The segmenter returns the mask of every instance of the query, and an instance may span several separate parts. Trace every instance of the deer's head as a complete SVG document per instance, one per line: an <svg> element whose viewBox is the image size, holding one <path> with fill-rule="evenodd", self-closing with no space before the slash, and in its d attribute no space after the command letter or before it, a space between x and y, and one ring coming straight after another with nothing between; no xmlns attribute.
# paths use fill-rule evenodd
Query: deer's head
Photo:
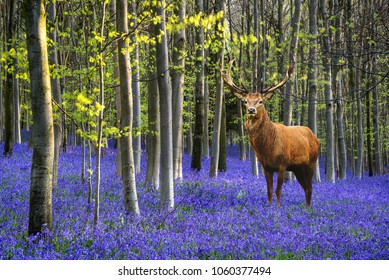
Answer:
<svg viewBox="0 0 389 280"><path fill-rule="evenodd" d="M228 65L228 68L226 73L222 71L222 75L224 80L229 87L233 90L234 95L245 103L248 115L256 115L259 109L264 106L265 102L270 99L271 99L273 95L276 90L284 85L288 80L293 70L293 66L291 64L283 80L278 85L266 88L259 92L250 92L235 85L231 77L231 68L234 61L235 60L231 60Z"/></svg>

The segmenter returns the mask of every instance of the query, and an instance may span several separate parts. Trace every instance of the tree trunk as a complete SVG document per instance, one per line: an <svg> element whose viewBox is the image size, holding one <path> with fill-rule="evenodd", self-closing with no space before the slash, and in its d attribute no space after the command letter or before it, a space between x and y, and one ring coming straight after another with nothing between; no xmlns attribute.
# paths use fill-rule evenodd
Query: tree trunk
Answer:
<svg viewBox="0 0 389 280"><path fill-rule="evenodd" d="M195 68L197 72L196 74L195 95L195 123L193 141L193 147L191 163L191 168L200 171L202 167L203 134L204 130L204 33L203 29L200 25L196 32L196 57ZM197 13L203 12L203 0L196 0L195 11Z"/></svg>
<svg viewBox="0 0 389 280"><path fill-rule="evenodd" d="M148 125L147 148L146 150L147 154L147 163L146 178L145 182L147 187L158 191L160 187L160 158L161 150L160 127L160 111L159 106L160 100L157 77L155 69L156 61L156 54L155 47L149 44L149 69L148 76L149 76L147 96L148 100ZM152 36L156 36L158 32L155 25L151 24L149 28L149 31Z"/></svg>
<svg viewBox="0 0 389 280"><path fill-rule="evenodd" d="M308 125L313 132L313 133L317 135L317 112L316 108L317 98L317 83L316 79L317 71L317 12L317 0L309 0L309 25L310 35L311 35L309 40L310 44L309 51L309 59L308 66L309 72L308 76L309 86L309 104L308 108L309 112ZM314 181L320 182L319 162L317 160L317 166L314 175Z"/></svg>
<svg viewBox="0 0 389 280"><path fill-rule="evenodd" d="M173 179L183 178L182 169L183 141L183 106L184 84L185 58L186 46L186 37L184 28L179 28L181 29L174 34L173 43L173 55L172 59L174 65L172 73L172 91L173 129ZM181 1L176 8L175 13L178 17L180 22L184 21L186 9L186 1Z"/></svg>
<svg viewBox="0 0 389 280"><path fill-rule="evenodd" d="M298 47L298 36L300 23L301 7L301 0L295 0L294 12L291 24L292 31L291 32L291 41L289 49L288 59L290 65L296 65L296 59ZM292 115L293 110L292 105L292 97L294 85L294 81L296 76L296 75L290 79L289 79L286 85L284 93L284 102L283 113L284 111L283 119L284 125L288 126L292 125ZM285 174L285 180L292 180L294 177L292 172L288 171ZM281 71L281 75L284 75L285 70L284 67Z"/></svg>
<svg viewBox="0 0 389 280"><path fill-rule="evenodd" d="M120 80L120 76L118 63L117 42L113 42L112 45L112 54L113 58L112 58L114 66L113 67L113 74L115 78L116 79ZM120 141L121 140L117 139L116 152L116 174L118 177L122 177L122 167L121 154ZM116 86L115 88L116 104L116 114L117 124L116 122L117 127L120 127L121 113L121 104L120 91L120 87ZM112 15L116 15L117 8L116 7L116 0L110 2L110 12ZM112 16L112 24L117 27L117 23L116 16Z"/></svg>
<svg viewBox="0 0 389 280"><path fill-rule="evenodd" d="M14 86L13 82L14 78L14 73L11 71L6 71L6 78L4 100L4 114L5 112L4 121L4 149L3 156L11 156L13 148L14 142L14 124L13 120L14 98L13 99L14 91ZM9 9L7 16L8 19L6 31L6 46L8 53L14 48L15 34L15 30L16 8L17 0L7 0ZM7 65L9 69L13 68L15 61L13 58L7 58Z"/></svg>
<svg viewBox="0 0 389 280"><path fill-rule="evenodd" d="M56 44L57 43L56 32L57 34L56 13L56 2L50 1L48 8L48 20L52 23L52 27L49 33L49 36L52 41L51 47L50 45L49 50L49 61L52 66L58 71L58 60ZM56 108L57 116L54 123L54 154L53 177L53 187L57 186L58 180L58 167L59 157L62 139L63 138L62 131L62 114L58 108ZM58 77L55 76L51 78L52 97L58 105L62 106L62 99L61 92L60 81Z"/></svg>
<svg viewBox="0 0 389 280"><path fill-rule="evenodd" d="M375 169L375 174L379 176L383 174L383 167L381 147L381 135L379 123L379 96L377 80L377 56L374 52L377 44L373 44L372 47L373 54L372 61L372 73L373 95L373 120L374 142L374 147ZM376 40L375 36L376 32L373 32L373 42ZM377 31L377 25L375 25L374 30Z"/></svg>
<svg viewBox="0 0 389 280"><path fill-rule="evenodd" d="M352 12L353 0L345 0L345 20L348 24L347 23L345 32L346 42L347 58L348 70L348 82L349 94L353 101L357 96L355 88L355 62L354 55L355 57L354 48L354 32L352 27L354 24L354 20L352 16ZM355 143L356 133L357 129L351 130L349 143L350 151L350 155L349 157L351 165L352 170L354 175L356 174L356 159L355 161L357 145ZM356 106L354 101L351 106L351 119L352 127L357 128L357 125L355 120L355 116Z"/></svg>
<svg viewBox="0 0 389 280"><path fill-rule="evenodd" d="M336 98L337 105L337 125L338 133L339 165L339 176L338 174L339 179L346 179L347 177L346 173L347 167L347 153L344 127L343 100L342 93L343 95L342 80L342 73L340 70L337 76L337 100Z"/></svg>
<svg viewBox="0 0 389 280"><path fill-rule="evenodd" d="M52 179L54 152L54 137L52 113L50 76L48 60L46 36L46 24L45 1L41 0L24 0L23 7L27 40L27 44L29 67L31 86L31 106L34 124L32 128L33 144L33 151L31 172L29 222L28 231L29 235L41 232L45 229L51 230L53 221L52 212Z"/></svg>
<svg viewBox="0 0 389 280"><path fill-rule="evenodd" d="M130 56L128 50L129 47L125 37L128 32L127 8L128 4L127 0L117 0L117 15L116 13L117 28L118 32L123 36L118 42L118 56L120 79L121 116L121 131L125 131L125 134L120 137L120 143L122 162L122 172L123 192L125 208L126 213L131 215L138 216L140 213L138 202L136 187L134 157L132 142L133 109L132 89Z"/></svg>
<svg viewBox="0 0 389 280"><path fill-rule="evenodd" d="M227 130L226 115L226 111L225 96L223 93L222 112L221 120L220 137L219 160L218 166L218 170L221 172L226 172L227 170Z"/></svg>
<svg viewBox="0 0 389 280"><path fill-rule="evenodd" d="M99 48L99 59L95 59L98 61L99 83L99 90L98 103L101 105L101 109L98 114L97 121L97 136L96 163L95 186L95 204L94 221L94 225L98 225L100 214L100 191L101 169L101 157L102 143L103 125L104 111L102 108L104 108L104 80L103 57L103 42L101 42ZM100 37L103 38L104 34L104 29L106 10L106 3L104 2L102 9L101 26L100 33Z"/></svg>
<svg viewBox="0 0 389 280"><path fill-rule="evenodd" d="M253 62L252 69L253 73L252 78L253 92L257 92L258 76L258 46L255 46L253 52ZM260 42L259 33L258 10L258 1L254 0L254 10L253 14L254 20L254 35L258 40L258 42ZM252 174L253 176L258 177L259 173L258 167L258 163L254 149L251 149L251 164Z"/></svg>
<svg viewBox="0 0 389 280"><path fill-rule="evenodd" d="M204 73L204 78L205 76L204 83L204 120L203 125L204 123L203 130L203 136L202 134L203 143L202 156L207 159L210 157L209 136L209 98L210 92L209 87L208 70L206 65L205 64ZM208 50L204 50L205 53ZM203 54L206 56L207 58L207 54Z"/></svg>
<svg viewBox="0 0 389 280"><path fill-rule="evenodd" d="M135 172L138 173L142 170L140 170L141 157L142 153L141 144L141 101L140 92L139 69L139 45L136 39L135 31L130 36L134 45L134 50L132 55L134 64L132 75L132 85L133 107L133 131L135 132L133 138L133 148L134 158ZM137 5L135 0L131 0L129 6L130 9L129 12L132 16L130 25L136 27L136 23L137 19L136 12L137 12L136 5Z"/></svg>
<svg viewBox="0 0 389 280"><path fill-rule="evenodd" d="M238 122L239 148L240 146L240 160L246 160L246 151L245 134L244 119L242 109L242 102L239 98L236 101L237 106ZM242 64L243 48L243 44L244 43L240 42L240 47L239 58L238 63L240 69ZM232 24L231 5L228 5L229 19L230 26L230 30L232 30ZM246 17L242 16L241 21L242 30L242 34L244 34L245 18ZM242 6L244 10L243 11L244 13L246 5L246 0L243 0ZM230 34L230 40L233 41L233 35L231 31ZM231 90L231 96L233 92Z"/></svg>
<svg viewBox="0 0 389 280"><path fill-rule="evenodd" d="M216 87L216 97L214 115L213 131L212 140L212 149L211 162L209 174L210 177L217 177L218 173L219 156L220 152L220 146L222 113L224 97L224 90L223 86L224 82L220 71L215 71ZM216 26L215 31L217 40L223 40L223 45L218 51L216 57L216 65L220 65L222 70L224 66L224 43L225 39L224 30L224 16ZM220 1L218 5L216 13L222 10L225 15L225 1Z"/></svg>
<svg viewBox="0 0 389 280"><path fill-rule="evenodd" d="M169 58L168 54L167 37L165 17L166 2L162 1L160 7L156 8L157 15L162 19L157 25L157 29L161 31L161 40L156 44L157 64L156 62L158 77L158 84L160 95L160 110L161 132L161 177L160 186L161 208L162 211L172 211L174 208L174 196L173 173L173 148L172 125L172 92L171 88L168 62Z"/></svg>
<svg viewBox="0 0 389 280"><path fill-rule="evenodd" d="M291 24L292 31L291 32L291 41L290 45L288 58L289 60L289 64L294 65L296 64L296 58L298 46L298 37L300 21L301 9L301 0L295 0L295 8L293 18ZM292 100L293 84L294 86L293 79L289 79L286 86L284 93L284 114L283 121L285 125L290 126L292 123ZM285 70L284 68L281 73L284 76Z"/></svg>
<svg viewBox="0 0 389 280"><path fill-rule="evenodd" d="M322 39L322 43L323 53L322 58L324 69L324 77L325 83L324 88L326 103L326 180L335 183L335 155L334 134L333 111L333 101L332 84L331 61L330 57L331 53L330 46L330 33L329 29L328 22L329 17L327 12L326 1L324 0L320 0L321 12L322 19L326 35L324 35Z"/></svg>

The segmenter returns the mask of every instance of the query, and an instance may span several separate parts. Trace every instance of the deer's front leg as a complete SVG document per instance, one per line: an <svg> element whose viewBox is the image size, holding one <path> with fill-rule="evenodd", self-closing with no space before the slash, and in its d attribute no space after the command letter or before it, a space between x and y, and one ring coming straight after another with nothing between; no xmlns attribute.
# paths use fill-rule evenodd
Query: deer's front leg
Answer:
<svg viewBox="0 0 389 280"><path fill-rule="evenodd" d="M278 173L277 184L276 192L277 200L277 206L280 206L280 201L282 189L282 185L284 180L285 172L287 170L283 169L280 169Z"/></svg>
<svg viewBox="0 0 389 280"><path fill-rule="evenodd" d="M270 204L272 203L273 185L273 172L267 170L263 170L265 171L265 176L267 184L267 185L268 203Z"/></svg>

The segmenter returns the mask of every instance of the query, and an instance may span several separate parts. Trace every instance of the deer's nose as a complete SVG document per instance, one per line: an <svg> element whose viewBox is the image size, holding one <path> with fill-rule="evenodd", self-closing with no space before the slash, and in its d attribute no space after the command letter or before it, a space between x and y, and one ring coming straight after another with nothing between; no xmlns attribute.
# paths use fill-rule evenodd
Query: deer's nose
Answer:
<svg viewBox="0 0 389 280"><path fill-rule="evenodd" d="M256 109L257 108L251 107L247 109L248 114L256 114Z"/></svg>

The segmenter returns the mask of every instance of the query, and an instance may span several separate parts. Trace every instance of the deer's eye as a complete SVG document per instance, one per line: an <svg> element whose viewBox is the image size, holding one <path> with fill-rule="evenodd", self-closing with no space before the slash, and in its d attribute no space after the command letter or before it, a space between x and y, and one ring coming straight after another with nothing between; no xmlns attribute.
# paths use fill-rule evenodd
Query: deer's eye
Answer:
<svg viewBox="0 0 389 280"><path fill-rule="evenodd" d="M263 104L263 100L258 100L257 104L258 103L259 104Z"/></svg>

